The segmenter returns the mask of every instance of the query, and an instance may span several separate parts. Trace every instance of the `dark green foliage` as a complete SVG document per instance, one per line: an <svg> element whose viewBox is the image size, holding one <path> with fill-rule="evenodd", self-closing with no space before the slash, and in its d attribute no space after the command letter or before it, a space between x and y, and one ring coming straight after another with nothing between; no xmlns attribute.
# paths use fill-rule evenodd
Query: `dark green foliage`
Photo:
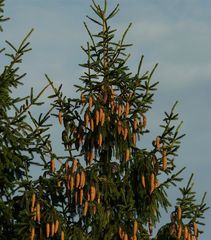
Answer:
<svg viewBox="0 0 211 240"><path fill-rule="evenodd" d="M2 33L3 29L1 25L2 23L10 19L6 17L4 17L4 5L5 1L4 0L0 0L0 33L1 31Z"/></svg>
<svg viewBox="0 0 211 240"><path fill-rule="evenodd" d="M9 58L8 64L4 67L3 71L0 75L0 160L0 223L0 239L17 239L17 236L22 236L22 239L26 239L29 234L29 221L31 218L31 213L29 210L29 206L31 199L31 193L33 186L30 167L37 155L43 156L45 153L45 149L48 142L49 135L44 135L50 126L44 125L50 113L49 111L45 117L40 117L37 122L31 115L29 111L33 106L43 104L38 100L42 94L48 86L47 86L35 97L32 89L29 95L21 98L15 97L13 93L15 89L21 85L25 74L20 74L19 65L22 61L23 55L30 50L28 39L32 31L30 31L23 40L18 47L7 41L6 42L10 49L5 55ZM3 1L1 1L0 6L3 7ZM5 18L1 17L1 21L6 20ZM0 12L3 12L2 7ZM4 50L2 53L9 50Z"/></svg>
<svg viewBox="0 0 211 240"><path fill-rule="evenodd" d="M110 28L109 21L119 12L119 6L108 12L106 0L103 8L93 1L91 6L96 17L87 17L99 28L97 32L92 34L87 24L84 24L90 38L83 50L87 57L87 61L79 65L85 70L80 79L82 84L75 86L80 96L74 99L63 95L62 86L56 87L46 74L48 84L34 97L33 88L28 96L21 98L14 98L11 93L20 85L25 74L21 74L18 65L21 61L24 54L30 50L28 40L30 33L24 38L19 47L14 47L11 43L7 42L13 52L6 55L10 58L10 62L4 69L0 76L0 191L0 239L61 239L63 231L66 239L80 240L87 239L94 240L103 239L107 240L132 239L149 240L154 235L153 228L160 221L162 208L167 211L171 205L167 192L167 188L176 186L182 179L179 175L184 169L176 171L175 158L180 145L180 139L184 136L179 133L181 123L178 124L178 115L175 111L176 103L168 113L166 112L159 136L155 136L150 150L143 149L141 144L149 130L147 126L147 115L151 107L158 82L152 82L152 77L157 65L150 71L142 72L143 55L137 67L137 72L133 74L127 64L128 55L127 50L131 44L126 43L125 38L131 24L127 28L120 40L115 39L116 29ZM187 186L181 189L182 198L178 198L175 210L171 215L171 222L161 227L154 239L177 239L179 226L187 226L190 233L197 235L202 233L201 229L194 233L194 224L200 224L207 207L203 198L201 204L196 204L195 195L192 191L191 178ZM59 156L53 151L48 130L51 126L48 122L50 115L55 116L61 126L61 139L57 138L58 144L62 143L64 150L64 156ZM41 115L36 119L31 112L30 108L42 105L40 98L49 85L53 92L49 97L52 105L46 113ZM37 166L42 167L38 179L31 177L31 166ZM58 231L51 232L57 221L59 224ZM182 208L182 220L178 216L178 207ZM34 229L36 235L30 238ZM48 227L50 227L50 236L48 236Z"/></svg>

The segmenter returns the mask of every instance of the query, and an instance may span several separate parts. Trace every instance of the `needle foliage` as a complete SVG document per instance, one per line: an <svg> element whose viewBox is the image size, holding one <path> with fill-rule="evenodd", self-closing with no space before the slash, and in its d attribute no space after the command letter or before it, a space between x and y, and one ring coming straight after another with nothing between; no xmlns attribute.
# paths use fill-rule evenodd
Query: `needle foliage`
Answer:
<svg viewBox="0 0 211 240"><path fill-rule="evenodd" d="M21 97L14 97L14 90L22 84L25 76L19 68L21 64L23 56L31 50L28 40L33 30L16 46L6 40L6 48L0 52L6 55L8 62L0 74L0 239L48 239L97 240L101 239L110 240L143 240L154 239L158 240L175 239L186 240L199 239L202 229L204 212L208 209L203 195L201 202L196 202L196 194L193 189L193 176L191 175L186 187L180 188L181 195L177 199L175 208L171 203L168 194L168 188L175 188L182 179L180 175L184 169L177 170L175 161L183 134L180 133L181 123L175 109L177 102L169 111L165 112L163 121L160 126L160 131L152 140L152 145L147 149L142 147L145 135L149 132L148 125L148 113L151 109L158 82L154 82L153 77L157 64L150 71L142 71L144 59L143 55L137 65L137 70L134 74L126 63L129 57L128 50L131 45L127 43L125 39L131 25L130 23L118 41L115 35L117 30L110 25L112 18L116 16L119 10L119 4L112 10L108 10L107 0L102 7L92 0L93 16L87 16L89 20L95 27L95 33L91 32L87 23L83 23L90 39L81 47L86 57L86 61L80 65L84 71L79 82L75 87L78 97L64 96L62 86L56 87L46 74L47 84L39 93L35 94L33 88L27 96ZM35 109L38 113L44 103L40 100L48 87L53 91L48 97L52 103L46 113L41 113L37 118L33 113ZM160 221L162 217L162 210L174 209L170 215L170 221L155 232L154 228ZM59 155L52 149L51 140L63 146L64 155ZM61 128L61 136L53 140L50 135L50 129ZM4 1L0 0L0 31L3 23L6 19L3 14ZM49 117L56 117L58 125L50 125ZM39 168L38 178L33 175L34 168Z"/></svg>

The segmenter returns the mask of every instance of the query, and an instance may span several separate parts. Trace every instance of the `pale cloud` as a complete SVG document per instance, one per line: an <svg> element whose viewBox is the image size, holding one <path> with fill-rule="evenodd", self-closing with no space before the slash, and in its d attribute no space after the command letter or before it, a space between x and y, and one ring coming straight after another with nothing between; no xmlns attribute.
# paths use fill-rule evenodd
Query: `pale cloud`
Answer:
<svg viewBox="0 0 211 240"><path fill-rule="evenodd" d="M179 89L181 87L185 88L186 87L188 88L189 84L193 84L197 82L198 81L202 84L203 82L208 81L211 76L211 72L210 63L202 64L180 64L174 64L168 63L164 62L166 63L161 63L159 66L158 74L158 78L161 79L163 84L167 84L171 85L171 89L173 87Z"/></svg>
<svg viewBox="0 0 211 240"><path fill-rule="evenodd" d="M148 20L145 20L141 21L137 21L134 23L131 32L133 33L130 33L131 37L134 37L134 39L140 39L141 42L148 42L146 41L154 42L158 41L162 39L171 32L171 25L168 24L164 22L156 22Z"/></svg>

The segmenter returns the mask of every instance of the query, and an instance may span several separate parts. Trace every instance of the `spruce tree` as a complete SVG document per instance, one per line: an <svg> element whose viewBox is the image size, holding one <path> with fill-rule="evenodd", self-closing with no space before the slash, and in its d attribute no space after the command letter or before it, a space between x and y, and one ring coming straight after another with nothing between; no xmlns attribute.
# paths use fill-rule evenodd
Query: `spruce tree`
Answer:
<svg viewBox="0 0 211 240"><path fill-rule="evenodd" d="M0 52L8 58L7 63L0 74L0 239L29 239L30 234L29 229L33 227L34 222L32 216L30 203L34 190L34 186L37 180L33 182L30 169L33 164L40 164L35 162L36 156L44 160L49 140L49 135L45 132L50 128L46 121L50 116L51 108L45 115L41 114L37 120L32 116L31 112L32 108L43 104L39 99L44 92L51 84L47 84L37 95L34 94L33 87L27 96L15 97L15 89L21 85L26 74L21 72L19 66L22 60L24 54L31 50L28 40L33 28L21 42L18 46L14 46L11 42L6 41L7 47L3 48ZM3 16L4 1L2 0L0 2L0 30L3 31L2 23L9 19Z"/></svg>
<svg viewBox="0 0 211 240"><path fill-rule="evenodd" d="M32 89L30 95L23 98L12 98L13 88L19 86L25 74L20 74L17 66L21 61L22 55L29 51L28 34L17 48L7 41L13 52L8 54L12 61L6 66L0 76L0 189L1 193L0 204L0 233L1 239L69 239L78 240L93 239L118 240L137 239L141 240L154 239L160 240L173 239L189 240L198 239L202 231L201 226L204 213L207 209L204 196L199 204L196 200L196 194L193 190L192 174L186 187L180 189L181 195L177 200L176 205L170 216L170 222L160 228L157 234L153 230L160 221L162 209L168 210L172 205L167 194L167 188L176 186L181 179L180 174L185 168L176 171L175 159L180 145L180 140L184 135L179 132L182 123L178 123L178 115L175 111L176 102L169 112L165 113L160 133L153 138L151 149L143 148L144 136L149 132L147 123L148 115L158 83L152 80L157 64L150 71L142 72L143 55L138 65L136 74L132 73L127 65L128 56L127 49L132 45L125 42L125 37L131 25L125 31L120 40L116 40L115 35L116 30L109 25L110 20L119 12L119 4L109 13L106 0L103 7L92 1L91 7L96 17L88 17L98 30L95 34L90 31L88 25L84 24L90 39L82 49L87 57L87 61L80 65L84 70L79 84L75 86L79 96L75 99L62 94L62 85L57 88L46 74L47 84L35 98ZM61 139L54 140L63 145L65 152L63 156L59 156L53 150L49 133L50 124L48 119L50 115L55 116L62 130ZM41 105L39 98L50 85L54 93L49 98L52 102L52 106L46 114L42 114L36 119L28 109L37 105ZM37 165L42 167L39 178L32 178L32 172L30 166Z"/></svg>

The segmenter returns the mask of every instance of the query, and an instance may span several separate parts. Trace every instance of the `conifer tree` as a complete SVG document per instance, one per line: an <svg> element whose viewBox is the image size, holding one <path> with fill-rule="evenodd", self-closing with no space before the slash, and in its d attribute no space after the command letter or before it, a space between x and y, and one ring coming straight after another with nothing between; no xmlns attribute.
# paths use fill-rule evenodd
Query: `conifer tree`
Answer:
<svg viewBox="0 0 211 240"><path fill-rule="evenodd" d="M21 73L19 66L22 61L22 56L30 50L28 39L33 29L32 29L21 42L19 46L15 46L7 40L6 43L9 48L0 49L1 54L5 54L8 58L8 62L0 74L0 239L29 239L29 228L33 229L33 220L30 208L31 198L33 194L36 181L32 181L30 167L34 164L40 163L34 163L36 155L44 159L46 152L46 148L49 141L49 134L45 134L49 127L46 122L50 115L51 109L44 115L40 114L39 119L35 119L29 111L34 107L42 104L39 99L43 93L50 85L48 83L38 94L34 95L33 87L29 95L22 97L15 97L14 90L22 84L22 81L26 74ZM3 31L2 22L9 20L3 16L4 1L0 0L0 5L0 30Z"/></svg>
<svg viewBox="0 0 211 240"><path fill-rule="evenodd" d="M25 75L19 73L19 69L16 65L20 63L23 54L29 50L28 41L29 33L18 47L14 47L11 43L7 42L14 52L7 54L11 59L10 63L6 66L0 76L0 159L0 189L1 193L0 204L0 233L1 239L69 239L78 240L93 239L118 240L177 239L186 240L198 239L202 231L201 226L204 213L207 209L204 195L200 204L196 200L196 194L193 190L192 174L186 187L180 189L181 195L177 200L176 206L170 216L170 222L160 228L156 235L154 230L161 217L161 209L167 210L172 206L167 193L167 188L176 186L181 179L180 174L184 169L177 171L175 161L180 144L180 139L184 136L179 133L181 123L178 124L178 115L175 111L176 103L169 112L165 112L165 116L161 128L161 132L153 139L151 149L143 148L144 135L149 132L147 121L148 115L158 83L152 81L153 74L156 69L157 63L151 71L142 72L143 55L138 65L136 74L132 73L127 65L127 48L132 45L125 42L125 37L131 25L126 30L119 41L115 38L115 30L110 25L110 20L119 12L119 4L109 13L106 0L103 7L92 1L91 7L96 17L88 17L98 30L95 34L90 31L88 25L84 23L90 39L82 49L87 57L87 61L81 65L84 71L79 84L75 86L79 96L75 99L62 94L62 85L57 88L46 74L48 85L34 98L33 89L29 95L23 98L13 98L11 94L13 88L18 86ZM50 126L48 120L51 113L58 118L58 122L62 129L61 142L66 153L61 157L53 151L48 130ZM52 106L43 117L42 113L37 120L28 110L35 105L42 105L38 100L48 86L52 86L53 94L48 98L52 100ZM42 167L39 178L32 178L31 166L36 164Z"/></svg>

